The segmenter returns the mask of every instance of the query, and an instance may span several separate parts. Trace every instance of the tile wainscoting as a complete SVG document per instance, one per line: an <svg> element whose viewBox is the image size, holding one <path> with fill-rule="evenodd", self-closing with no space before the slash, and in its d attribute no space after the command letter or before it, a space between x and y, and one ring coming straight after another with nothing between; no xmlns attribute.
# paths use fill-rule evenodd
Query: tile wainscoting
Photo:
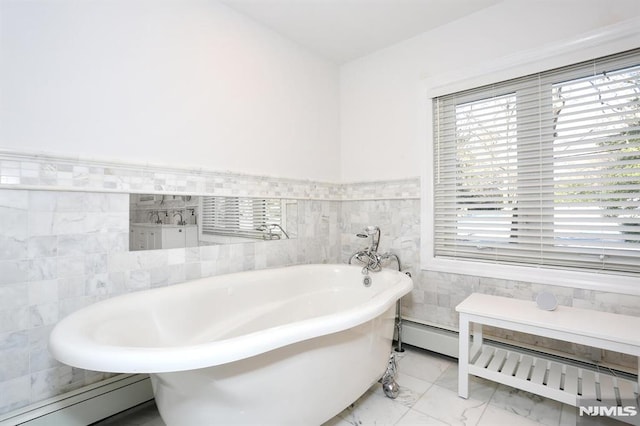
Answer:
<svg viewBox="0 0 640 426"><path fill-rule="evenodd" d="M473 291L531 299L542 289L554 292L563 304L640 316L640 297L426 271L420 271L420 180L415 178L392 181L339 184L250 176L198 170L169 169L153 166L97 162L87 160L0 152L0 415L106 378L107 374L80 370L65 366L52 359L47 350L48 334L59 319L87 304L122 293L178 283L197 278L239 271L306 263L346 262L353 252L367 246L366 241L354 235L371 223L380 226L382 233L380 252L392 251L400 256L403 270L412 272L416 288L403 301L405 315L419 321L455 329L457 325L456 305ZM285 197L299 199L298 239L181 249L128 252L129 192ZM581 354L588 350L559 342L539 341L524 335L503 335L508 339ZM617 364L634 366L637 361L606 353L606 360Z"/></svg>
<svg viewBox="0 0 640 426"><path fill-rule="evenodd" d="M339 203L335 201L299 200L298 239L176 249L129 252L128 247L129 223L129 194L0 189L0 414L105 379L111 375L72 368L61 364L52 358L47 349L49 333L58 320L86 305L123 293L179 283L192 279L240 271L298 264L338 262L339 250L337 222Z"/></svg>
<svg viewBox="0 0 640 426"><path fill-rule="evenodd" d="M346 185L144 165L129 164L4 151L0 153L0 415L107 378L110 374L81 370L60 364L50 356L47 347L49 333L58 320L88 304L123 293L179 283L193 279L233 272L306 263L340 263L339 201L345 192L360 198L399 197L420 191L417 179L384 183L365 183L345 191ZM294 198L298 200L299 212L297 239L178 249L129 252L129 192L137 193L214 195Z"/></svg>
<svg viewBox="0 0 640 426"><path fill-rule="evenodd" d="M0 150L0 188L44 189L78 191L203 195L266 197L329 200L356 199L387 199L419 198L420 184L418 177L400 180L343 184L242 174L200 169L176 168L159 165L146 165L99 161L87 159Z"/></svg>

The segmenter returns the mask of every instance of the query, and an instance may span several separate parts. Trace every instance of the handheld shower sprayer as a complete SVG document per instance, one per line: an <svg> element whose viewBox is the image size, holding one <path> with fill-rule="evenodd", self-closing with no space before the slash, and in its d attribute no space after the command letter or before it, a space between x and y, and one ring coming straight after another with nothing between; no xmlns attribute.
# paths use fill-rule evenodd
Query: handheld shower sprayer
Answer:
<svg viewBox="0 0 640 426"><path fill-rule="evenodd" d="M357 237L362 238L368 238L370 235L372 239L370 251L374 253L378 251L377 250L379 245L380 237L380 228L377 226L368 226L361 232L356 234Z"/></svg>

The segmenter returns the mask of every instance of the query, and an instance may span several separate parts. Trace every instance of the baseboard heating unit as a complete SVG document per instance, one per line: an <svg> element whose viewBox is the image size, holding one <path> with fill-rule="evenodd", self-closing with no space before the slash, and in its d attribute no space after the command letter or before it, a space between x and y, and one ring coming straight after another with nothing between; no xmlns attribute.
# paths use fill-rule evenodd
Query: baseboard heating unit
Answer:
<svg viewBox="0 0 640 426"><path fill-rule="evenodd" d="M122 374L95 384L89 385L71 392L33 404L0 417L0 426L14 426L18 425L39 426L85 426L113 415L152 399L153 397L150 381L147 375L140 375Z"/></svg>

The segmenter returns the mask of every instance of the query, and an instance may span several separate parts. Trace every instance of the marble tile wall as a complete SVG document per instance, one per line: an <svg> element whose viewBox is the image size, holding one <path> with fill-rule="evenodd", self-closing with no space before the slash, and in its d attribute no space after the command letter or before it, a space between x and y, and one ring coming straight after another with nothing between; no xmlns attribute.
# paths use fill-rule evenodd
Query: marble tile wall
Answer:
<svg viewBox="0 0 640 426"><path fill-rule="evenodd" d="M334 201L300 200L299 235L297 239L181 249L128 252L129 195L116 193L21 190L0 189L0 415L7 412L106 378L108 374L88 371L65 366L53 359L47 349L48 335L58 320L88 304L123 293L179 283L187 280L233 272L306 263L337 262L339 257L338 218L339 203Z"/></svg>
<svg viewBox="0 0 640 426"><path fill-rule="evenodd" d="M104 379L106 374L74 369L60 364L51 358L46 347L49 332L57 321L69 313L92 302L126 292L179 283L191 279L239 271L305 263L346 262L354 252L367 246L369 242L354 235L367 225L378 225L382 231L380 252L391 251L399 255L403 269L412 273L416 287L403 301L405 315L415 320L453 329L457 327L456 305L473 291L531 299L542 289L554 292L562 304L640 316L640 297L610 293L420 270L420 179L350 184L335 184L227 174L204 171L103 163L47 156L0 152L0 415L26 405ZM299 199L298 239L182 249L128 252L129 192L171 193L284 197ZM495 332L504 338L586 356L588 349L549 340L538 341L537 337ZM615 364L634 366L637 360L607 353L604 359Z"/></svg>
<svg viewBox="0 0 640 426"><path fill-rule="evenodd" d="M343 184L230 173L201 169L178 168L154 165L127 164L120 162L108 162L82 158L73 158L26 152L0 150L0 188L17 188L122 192L141 193L236 196L274 197L329 200L419 197L420 185L418 177L388 182L371 182L351 184Z"/></svg>
<svg viewBox="0 0 640 426"><path fill-rule="evenodd" d="M0 150L0 187L41 189L99 191L141 193L174 194L236 196L253 196L278 197L332 200L341 198L341 185L328 183L221 172L211 170L182 168L153 165L128 164L120 162L109 162L83 158L74 158L24 152Z"/></svg>
<svg viewBox="0 0 640 426"><path fill-rule="evenodd" d="M123 252L128 248L128 196L121 194L13 190L0 190L0 413L106 377L105 374L82 371L61 365L51 358L47 350L47 340L50 330L58 320L77 308L107 295L113 285L109 269L109 256Z"/></svg>

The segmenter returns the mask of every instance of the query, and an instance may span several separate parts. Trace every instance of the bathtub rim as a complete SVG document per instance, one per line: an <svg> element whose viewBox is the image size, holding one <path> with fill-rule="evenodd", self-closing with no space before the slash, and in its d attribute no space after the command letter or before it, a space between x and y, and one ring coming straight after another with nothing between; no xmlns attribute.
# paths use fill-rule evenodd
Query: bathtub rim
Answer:
<svg viewBox="0 0 640 426"><path fill-rule="evenodd" d="M138 299L144 292L165 290L172 287L188 285L197 285L198 282L217 277L211 277L189 281L171 286L128 293L94 303L71 314L60 321L54 328L49 339L49 349L56 359L68 365L89 370L122 373L161 373L183 371L209 367L228 363L250 357L301 341L342 331L367 322L384 313L414 287L410 277L400 272L389 270L385 272L399 274L396 282L367 301L339 312L315 317L269 328L217 341L173 347L114 346L98 343L82 332L84 321L92 315L94 310L106 309L123 298ZM342 264L305 264L253 271L247 271L217 276L219 277L275 270L325 268L362 268L357 266ZM225 350L228 345L233 345L233 351Z"/></svg>

